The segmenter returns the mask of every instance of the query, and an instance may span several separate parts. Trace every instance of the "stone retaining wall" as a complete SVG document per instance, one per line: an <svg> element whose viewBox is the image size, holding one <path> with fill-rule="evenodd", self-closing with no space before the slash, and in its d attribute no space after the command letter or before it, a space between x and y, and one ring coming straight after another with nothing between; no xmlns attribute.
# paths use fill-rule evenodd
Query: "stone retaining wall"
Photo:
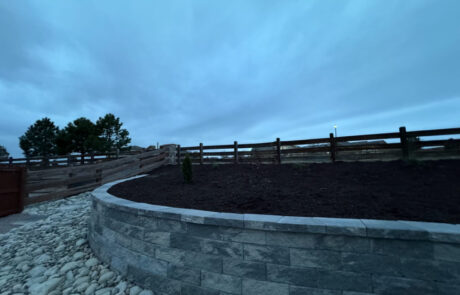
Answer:
<svg viewBox="0 0 460 295"><path fill-rule="evenodd" d="M429 294L460 294L460 225L417 222L322 218L289 217L265 215L221 213L175 208L137 203L114 197L106 192L113 182L94 190L89 239L91 247L99 258L133 281L162 295L168 294L195 295L225 295L232 294L255 295L312 295Z"/></svg>

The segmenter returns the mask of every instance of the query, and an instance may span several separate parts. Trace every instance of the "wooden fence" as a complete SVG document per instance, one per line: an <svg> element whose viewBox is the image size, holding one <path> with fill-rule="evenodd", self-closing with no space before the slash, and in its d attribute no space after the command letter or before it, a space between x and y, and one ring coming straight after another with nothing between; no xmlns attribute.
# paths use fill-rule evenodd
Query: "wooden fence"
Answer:
<svg viewBox="0 0 460 295"><path fill-rule="evenodd" d="M171 147L168 145L156 150L142 153L108 161L78 166L61 167L49 169L35 170L37 171L29 170L27 174L26 185L27 196L24 203L28 204L62 198L73 195L93 189L105 183L124 178L129 177L148 172L165 164L171 162L170 155L174 155L173 151L171 153ZM173 150L175 146L172 146Z"/></svg>
<svg viewBox="0 0 460 295"><path fill-rule="evenodd" d="M88 161L85 154L84 160L78 163L86 164L73 166L71 161L64 165L45 169L35 170L28 168L25 184L25 204L28 204L62 198L93 189L105 183L147 172L166 164L180 163L186 153L190 155L194 163L289 163L308 162L372 160L385 160L419 158L425 159L460 158L460 139L420 140L425 137L437 136L456 135L460 134L460 128L413 131L408 131L402 126L398 132L336 137L332 134L326 138L282 141L278 138L272 142L245 144L234 143L226 145L213 145L205 146L201 143L197 146L184 147L173 145L163 145L160 149L129 155L122 155L117 159L111 156L107 156L102 160L98 160L97 155L89 155ZM389 140L395 142L387 142L383 140Z"/></svg>
<svg viewBox="0 0 460 295"><path fill-rule="evenodd" d="M26 169L21 167L0 167L0 217L5 216L11 214L18 213L22 211L24 206L24 202L25 190L24 186L26 174Z"/></svg>
<svg viewBox="0 0 460 295"><path fill-rule="evenodd" d="M28 169L37 170L68 166L73 166L98 163L142 153L141 151L125 152L120 152L116 151L109 153L87 153L82 155L80 154L58 155L47 157L43 157L39 156L35 157L15 158L12 157L0 159L0 165L7 165L10 167L14 166L27 167Z"/></svg>
<svg viewBox="0 0 460 295"><path fill-rule="evenodd" d="M332 133L326 138L281 141L278 137L274 142L247 144L239 144L236 140L233 144L221 145L213 145L205 146L201 143L197 146L191 146L185 147L177 146L176 157L178 162L182 161L185 154L189 154L193 162L202 164L209 163L284 163L345 161L380 160L413 159L427 159L456 158L460 157L460 139L420 140L421 137L456 135L460 134L460 128L412 131L407 131L405 127L400 127L398 132L336 137ZM388 142L384 140L394 141L396 142Z"/></svg>

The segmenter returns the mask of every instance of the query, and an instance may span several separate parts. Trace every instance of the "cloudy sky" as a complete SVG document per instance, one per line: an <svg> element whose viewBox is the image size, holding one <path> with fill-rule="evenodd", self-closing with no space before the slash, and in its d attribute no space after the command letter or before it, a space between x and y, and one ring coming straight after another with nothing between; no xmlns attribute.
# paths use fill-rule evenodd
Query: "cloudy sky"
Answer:
<svg viewBox="0 0 460 295"><path fill-rule="evenodd" d="M48 116L60 127L81 116L95 120L109 111L120 117L136 145L175 143L183 145L210 144L226 144L237 140L242 143L270 141L278 137L284 140L327 137L337 123L339 135L397 131L398 126L406 126L407 130L460 127L460 1L391 0L315 0L169 1L30 1L0 1L0 145L5 145L13 156L21 156L18 138L38 119Z"/></svg>

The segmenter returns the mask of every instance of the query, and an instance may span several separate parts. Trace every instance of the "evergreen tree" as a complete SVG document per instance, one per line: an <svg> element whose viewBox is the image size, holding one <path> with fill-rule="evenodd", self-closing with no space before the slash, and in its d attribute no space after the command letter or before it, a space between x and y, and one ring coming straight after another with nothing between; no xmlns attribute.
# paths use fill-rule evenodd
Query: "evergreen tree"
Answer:
<svg viewBox="0 0 460 295"><path fill-rule="evenodd" d="M99 134L95 124L88 119L83 117L81 117L68 124L59 134L56 141L57 143L59 152L64 154L69 153L76 152L80 153L83 160L83 155L90 152L99 151L101 146L101 143L99 138Z"/></svg>
<svg viewBox="0 0 460 295"><path fill-rule="evenodd" d="M187 153L182 164L182 170L185 182L187 183L191 183L192 181L192 162L189 155Z"/></svg>
<svg viewBox="0 0 460 295"><path fill-rule="evenodd" d="M116 118L113 114L109 113L104 116L105 117L100 117L96 123L101 145L100 148L102 152L108 152L119 149L120 151L129 149L128 145L131 141L131 138L129 138L129 133L126 129L122 129L123 124L117 116Z"/></svg>
<svg viewBox="0 0 460 295"><path fill-rule="evenodd" d="M8 158L9 154L6 148L2 145L0 145L0 159Z"/></svg>
<svg viewBox="0 0 460 295"><path fill-rule="evenodd" d="M38 120L32 125L28 129L19 139L20 141L20 147L26 157L37 156L48 157L55 154L57 150L56 144L56 140L59 129L49 118L45 117L44 119Z"/></svg>

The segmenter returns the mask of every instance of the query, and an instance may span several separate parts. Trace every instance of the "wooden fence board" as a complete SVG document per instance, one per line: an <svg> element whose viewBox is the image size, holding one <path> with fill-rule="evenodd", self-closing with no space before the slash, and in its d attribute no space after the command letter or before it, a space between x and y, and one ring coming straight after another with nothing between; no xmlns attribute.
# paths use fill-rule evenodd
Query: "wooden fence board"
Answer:
<svg viewBox="0 0 460 295"><path fill-rule="evenodd" d="M367 150L386 149L400 149L402 144L398 143L391 143L389 144L384 144L366 145L362 145L338 146L336 148L337 151L359 150Z"/></svg>
<svg viewBox="0 0 460 295"><path fill-rule="evenodd" d="M211 156L215 155L219 156L230 155L234 155L234 151L230 151L232 152L203 152L203 156Z"/></svg>
<svg viewBox="0 0 460 295"><path fill-rule="evenodd" d="M27 180L27 190L31 196L38 195L27 199L28 204L44 201L53 200L69 196L83 192L96 187L104 183L119 179L128 177L147 172L169 162L169 158L167 158L167 150L163 149L128 156L107 162L78 166L74 166L54 168L37 171L31 171L30 175Z"/></svg>
<svg viewBox="0 0 460 295"><path fill-rule="evenodd" d="M350 141L367 140L385 139L398 138L400 136L399 132L394 132L392 133L385 133L373 134L363 135L345 136L335 137L336 142Z"/></svg>
<svg viewBox="0 0 460 295"><path fill-rule="evenodd" d="M233 145L212 145L208 146L203 146L203 149L229 149L233 148Z"/></svg>
<svg viewBox="0 0 460 295"><path fill-rule="evenodd" d="M144 173L149 172L164 165L168 163L168 159L166 159L161 162L157 162L140 168L138 174L140 174Z"/></svg>
<svg viewBox="0 0 460 295"><path fill-rule="evenodd" d="M305 153L309 153L322 152L329 151L330 147L329 146L325 146L323 147L313 147L301 148L283 149L281 150L281 154L286 154Z"/></svg>
<svg viewBox="0 0 460 295"><path fill-rule="evenodd" d="M167 152L166 148L161 150L156 150L143 153L135 155L133 155L134 158L139 159L143 159L145 158L158 156L163 153Z"/></svg>
<svg viewBox="0 0 460 295"><path fill-rule="evenodd" d="M158 161L163 161L167 156L166 154L162 154L164 155L157 156L153 158L149 158L141 160L140 162L141 166L147 165L151 163L160 162Z"/></svg>
<svg viewBox="0 0 460 295"><path fill-rule="evenodd" d="M266 142L264 143L243 144L238 144L238 148L249 148L266 147L271 147L276 145L276 142Z"/></svg>
<svg viewBox="0 0 460 295"><path fill-rule="evenodd" d="M108 169L102 169L103 176L104 175L109 175L118 173L125 170L133 168L134 167L139 169L140 163L139 161L135 161L137 162L129 163L121 165Z"/></svg>
<svg viewBox="0 0 460 295"><path fill-rule="evenodd" d="M284 141L286 140L281 141L281 146L292 145L299 145L312 144L329 143L329 138L319 138L315 139L297 140L292 140Z"/></svg>
<svg viewBox="0 0 460 295"><path fill-rule="evenodd" d="M210 145L206 146L203 146L203 149L228 149L233 148L233 145ZM180 149L181 151L194 150L199 150L200 148L200 146L191 146L187 147L181 147Z"/></svg>
<svg viewBox="0 0 460 295"><path fill-rule="evenodd" d="M416 146L417 145L421 147L430 146L444 146L449 143L452 144L460 144L460 140L456 139L456 140L435 140L422 141L416 142Z"/></svg>
<svg viewBox="0 0 460 295"><path fill-rule="evenodd" d="M428 136L447 135L460 134L460 128L448 128L446 129L442 129L426 130L412 131L405 133L408 134L406 135L411 137Z"/></svg>

